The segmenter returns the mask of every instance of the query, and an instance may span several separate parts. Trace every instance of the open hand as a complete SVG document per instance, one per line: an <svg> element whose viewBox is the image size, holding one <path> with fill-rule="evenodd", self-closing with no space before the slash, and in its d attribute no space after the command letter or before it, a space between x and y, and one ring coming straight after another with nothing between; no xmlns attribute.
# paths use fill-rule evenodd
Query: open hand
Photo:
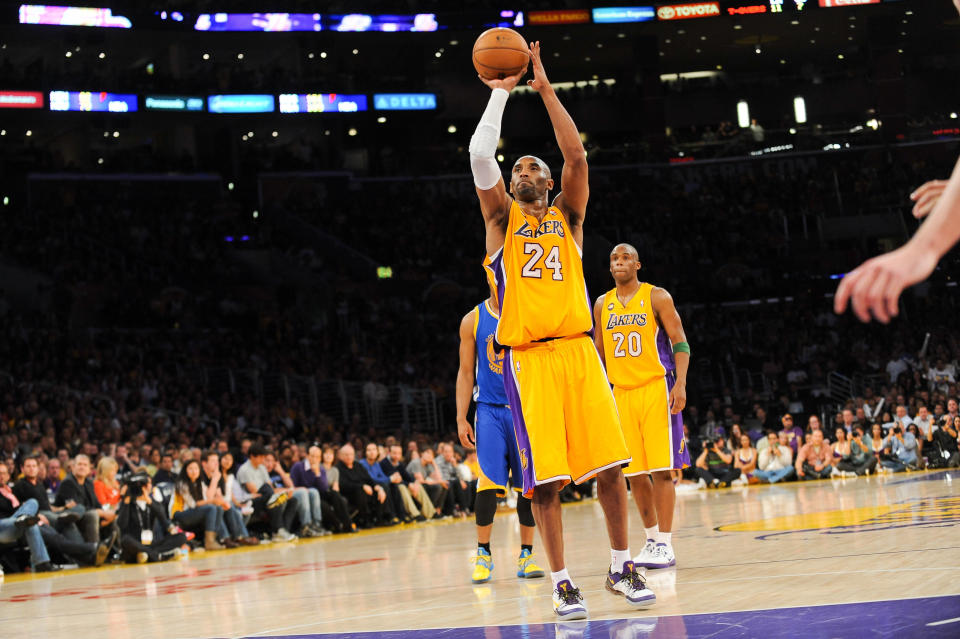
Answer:
<svg viewBox="0 0 960 639"><path fill-rule="evenodd" d="M834 301L835 312L840 314L846 311L848 300L852 306L854 314L863 322L870 321L871 315L883 323L888 323L891 318L898 315L898 298L905 288L925 280L933 271L938 261L936 254L931 251L916 251L908 244L889 253L870 259L844 277L838 287Z"/></svg>
<svg viewBox="0 0 960 639"><path fill-rule="evenodd" d="M539 93L544 89L550 87L541 58L539 41L529 43L530 47L534 78L527 81L527 85Z"/></svg>
<svg viewBox="0 0 960 639"><path fill-rule="evenodd" d="M679 383L674 385L669 394L668 400L668 404L671 414L674 415L679 414L685 406L686 400L686 395L685 386Z"/></svg>
<svg viewBox="0 0 960 639"><path fill-rule="evenodd" d="M466 448L476 448L475 435L472 425L465 419L458 421L458 433L461 444Z"/></svg>

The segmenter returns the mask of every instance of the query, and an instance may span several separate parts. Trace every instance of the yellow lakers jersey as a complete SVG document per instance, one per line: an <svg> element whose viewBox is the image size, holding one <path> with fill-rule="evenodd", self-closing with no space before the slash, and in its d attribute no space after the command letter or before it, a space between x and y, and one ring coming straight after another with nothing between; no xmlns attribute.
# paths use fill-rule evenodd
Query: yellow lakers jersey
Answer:
<svg viewBox="0 0 960 639"><path fill-rule="evenodd" d="M639 289L624 307L614 289L605 294L602 302L601 323L597 328L601 329L608 380L616 387L630 390L664 376L675 369L670 339L656 322L651 297L654 286L648 283L641 283Z"/></svg>
<svg viewBox="0 0 960 639"><path fill-rule="evenodd" d="M513 347L552 337L564 337L589 331L592 326L592 315L587 296L580 251L560 209L551 206L541 222L534 216L525 214L515 201L511 204L504 245L501 250L488 258L484 264L497 286L501 312L496 334L498 343Z"/></svg>

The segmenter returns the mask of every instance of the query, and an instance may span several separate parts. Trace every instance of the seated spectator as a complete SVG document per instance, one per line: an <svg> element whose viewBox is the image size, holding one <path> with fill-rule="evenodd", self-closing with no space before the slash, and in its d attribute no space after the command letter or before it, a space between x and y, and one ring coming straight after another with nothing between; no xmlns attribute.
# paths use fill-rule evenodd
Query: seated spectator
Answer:
<svg viewBox="0 0 960 639"><path fill-rule="evenodd" d="M83 454L78 454L74 459L72 465L72 472L62 481L55 498L54 505L58 507L65 507L71 510L79 506L82 511L78 526L85 541L98 544L105 529L108 536L112 535L115 531L116 512L102 507L95 493L94 482L89 478L91 467L89 457Z"/></svg>
<svg viewBox="0 0 960 639"><path fill-rule="evenodd" d="M860 475L868 475L876 468L878 461L873 452L872 440L870 436L864 434L863 427L856 426L850 439L847 443L846 449L847 453L835 464L842 476L846 477Z"/></svg>
<svg viewBox="0 0 960 639"><path fill-rule="evenodd" d="M917 425L921 437L929 441L928 437L936 425L933 416L930 414L926 405L922 404L918 407L916 419L915 417L913 423Z"/></svg>
<svg viewBox="0 0 960 639"><path fill-rule="evenodd" d="M38 525L40 521L37 502L31 499L21 504L9 486L10 474L7 465L0 463L0 545L16 544L21 539L25 540L29 548L31 568L35 572L46 572L57 569L51 562Z"/></svg>
<svg viewBox="0 0 960 639"><path fill-rule="evenodd" d="M435 511L429 497L420 484L405 468L402 457L402 447L396 443L392 443L389 448L389 455L379 462L381 470L398 492L406 513L409 518L416 521L424 521L433 517Z"/></svg>
<svg viewBox="0 0 960 639"><path fill-rule="evenodd" d="M225 497L229 503L240 511L242 515L247 516L253 514L253 509L251 501L247 496L246 492L240 485L233 472L234 462L233 455L228 451L222 455L220 460L221 470L226 488Z"/></svg>
<svg viewBox="0 0 960 639"><path fill-rule="evenodd" d="M772 484L789 479L793 476L794 471L792 450L787 443L789 437L782 430L780 433L770 432L767 436L767 446L758 453L758 469L754 471L754 476L758 479Z"/></svg>
<svg viewBox="0 0 960 639"><path fill-rule="evenodd" d="M358 461L365 468L373 481L379 485L386 491L391 511L405 523L410 523L414 517L407 511L406 505L400 490L400 483L393 483L380 466L380 451L378 446L375 442L371 442L365 447L365 458ZM409 491L405 491L407 498L410 498Z"/></svg>
<svg viewBox="0 0 960 639"><path fill-rule="evenodd" d="M347 532L352 529L349 509L345 499L337 492L331 491L322 459L323 454L319 446L314 445L309 448L306 458L293 464L290 474L294 486L316 490L319 496L323 519L329 529L335 532Z"/></svg>
<svg viewBox="0 0 960 639"><path fill-rule="evenodd" d="M167 518L161 505L152 500L152 483L148 475L144 472L132 475L118 512L118 523L121 533L122 560L128 563L141 563L162 561L175 557L179 548L188 542L186 535L178 530ZM135 497L128 492L136 492Z"/></svg>
<svg viewBox="0 0 960 639"><path fill-rule="evenodd" d="M745 485L749 483L759 483L759 479L754 478L753 474L757 466L758 454L756 449L752 445L750 438L746 433L740 436L739 445L734 454L734 467L740 470L740 477L730 483Z"/></svg>
<svg viewBox="0 0 960 639"><path fill-rule="evenodd" d="M36 500L39 509L37 514L46 518L47 522L58 532L74 542L81 542L83 538L75 523L81 519L81 512L55 507L50 504L46 489L39 477L40 464L38 457L28 457L23 462L22 468L23 476L12 488L20 503L24 503L30 499Z"/></svg>
<svg viewBox="0 0 960 639"><path fill-rule="evenodd" d="M338 513L338 521L349 521L349 528L342 532L357 532L359 526L353 521L359 510L354 509L340 490L339 479L339 470L336 464L336 450L331 446L324 446L321 453L321 463L328 483L330 501ZM342 512L347 512L347 518L343 519Z"/></svg>
<svg viewBox="0 0 960 639"><path fill-rule="evenodd" d="M824 440L823 431L815 430L810 433L810 442L805 444L800 450L796 458L795 467L798 477L805 480L829 478L832 472L832 449Z"/></svg>
<svg viewBox="0 0 960 639"><path fill-rule="evenodd" d="M121 482L127 477L140 470L139 458L139 454L136 447L131 448L124 444L120 444L116 448L114 461L117 465L116 476Z"/></svg>
<svg viewBox="0 0 960 639"><path fill-rule="evenodd" d="M53 494L57 492L63 477L60 460L54 457L48 460L46 476L43 480L44 485L47 491Z"/></svg>
<svg viewBox="0 0 960 639"><path fill-rule="evenodd" d="M841 424L835 428L835 441L832 446L832 461L833 469L830 475L838 477L844 476L843 471L838 467L838 463L844 459L849 459L851 452L850 443L845 425Z"/></svg>
<svg viewBox="0 0 960 639"><path fill-rule="evenodd" d="M269 529L273 535L273 542L285 542L297 539L284 527L284 508L286 501L286 495L282 493L274 494L273 483L265 465L266 449L258 444L248 446L248 458L240 467L237 472L237 481L249 495L254 509L253 517L265 517L269 522Z"/></svg>
<svg viewBox="0 0 960 639"><path fill-rule="evenodd" d="M415 458L410 460L406 467L408 472L423 486L428 495L431 502L438 509L435 518L439 518L448 514L444 512L447 494L449 489L449 483L441 477L438 467L435 463L432 449L426 448Z"/></svg>
<svg viewBox="0 0 960 639"><path fill-rule="evenodd" d="M741 437L744 433L739 423L735 423L730 426L729 435L724 446L732 451L738 450L741 445Z"/></svg>
<svg viewBox="0 0 960 639"><path fill-rule="evenodd" d="M96 479L94 482L94 490L98 500L104 509L116 511L120 501L120 486L118 482L118 462L113 458L108 456L101 458L97 464L96 475Z"/></svg>
<svg viewBox="0 0 960 639"><path fill-rule="evenodd" d="M202 465L201 483L204 499L222 509L222 520L223 526L218 532L226 547L235 547L239 545L258 545L260 541L250 535L245 525L244 520L239 508L234 507L227 499L225 495L226 487L226 480L221 470L219 454L214 451L209 451L204 454Z"/></svg>
<svg viewBox="0 0 960 639"><path fill-rule="evenodd" d="M175 483L176 477L173 471L174 464L173 455L168 452L161 455L159 466L156 472L152 477L152 481L154 485L164 483Z"/></svg>
<svg viewBox="0 0 960 639"><path fill-rule="evenodd" d="M733 467L733 455L730 450L725 447L724 437L717 437L715 440L704 446L704 450L696 461L697 474L702 484L709 488L724 487L729 485L740 476L740 469Z"/></svg>
<svg viewBox="0 0 960 639"><path fill-rule="evenodd" d="M442 442L439 446L440 457L436 459L436 464L444 480L448 482L449 489L447 494L448 508L452 506L451 515L465 517L472 513L472 508L475 498L471 490L469 483L461 479L457 471L457 463L453 446L448 442Z"/></svg>
<svg viewBox="0 0 960 639"><path fill-rule="evenodd" d="M926 450L926 457L934 467L947 467L952 468L960 466L960 452L958 452L958 433L960 433L960 417L952 418L948 415L944 415L939 427L933 426L930 434L927 438L928 442ZM932 464L936 459L936 465Z"/></svg>
<svg viewBox="0 0 960 639"><path fill-rule="evenodd" d="M788 444L791 448L794 455L796 455L803 444L803 431L799 426L795 426L792 415L788 413L781 418L782 428L781 432L786 433Z"/></svg>
<svg viewBox="0 0 960 639"><path fill-rule="evenodd" d="M355 455L355 450L352 445L346 444L340 448L337 466L339 473L341 492L358 512L357 520L358 526L367 528L379 525L392 525L400 522L391 510L386 491L383 487L373 481L369 474L363 466L356 462Z"/></svg>
<svg viewBox="0 0 960 639"><path fill-rule="evenodd" d="M319 493L316 489L295 486L290 476L273 452L268 451L264 462L273 482L275 492L287 493L289 499L284 514L286 527L292 531L294 522L299 522L298 537L309 538L330 534L322 525L322 512Z"/></svg>
<svg viewBox="0 0 960 639"><path fill-rule="evenodd" d="M853 431L853 429L856 425L855 415L852 409L846 408L841 412L841 424L848 438ZM815 416L811 416L811 421L817 417ZM817 423L819 424L819 419L817 419Z"/></svg>
<svg viewBox="0 0 960 639"><path fill-rule="evenodd" d="M203 545L206 550L220 550L226 547L218 542L219 533L224 529L222 509L205 498L202 485L200 464L192 459L182 468L175 486L175 492L170 501L169 510L172 520L182 528L201 533L203 537ZM236 545L231 543L231 548Z"/></svg>
<svg viewBox="0 0 960 639"><path fill-rule="evenodd" d="M880 466L888 472L901 472L908 469L915 470L917 466L917 440L911 432L905 432L901 426L894 425L884 442L885 458L880 461Z"/></svg>
<svg viewBox="0 0 960 639"><path fill-rule="evenodd" d="M884 451L884 438L882 426L879 422L872 424L869 439L871 443L871 451L878 462L883 457Z"/></svg>

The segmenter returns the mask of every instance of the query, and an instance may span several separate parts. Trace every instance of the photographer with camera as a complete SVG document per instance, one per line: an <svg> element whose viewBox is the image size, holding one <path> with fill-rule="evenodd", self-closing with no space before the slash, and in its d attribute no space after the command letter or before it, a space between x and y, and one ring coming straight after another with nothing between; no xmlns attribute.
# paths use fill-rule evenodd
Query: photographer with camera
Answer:
<svg viewBox="0 0 960 639"><path fill-rule="evenodd" d="M928 461L928 468L950 468L960 466L960 452L958 452L958 432L960 432L960 417L953 418L949 415L942 415L939 425L932 425L926 435L926 444L924 448L924 455Z"/></svg>
<svg viewBox="0 0 960 639"><path fill-rule="evenodd" d="M187 542L187 537L167 519L162 507L151 498L152 484L150 477L143 471L129 475L121 489L123 496L118 512L117 520L121 531L122 559L129 563L137 563L156 562L172 558L178 548Z"/></svg>
<svg viewBox="0 0 960 639"><path fill-rule="evenodd" d="M696 473L703 485L710 488L729 486L735 479L740 478L741 470L733 467L733 453L724 446L724 438L720 436L711 441L705 441L703 451L696 462Z"/></svg>
<svg viewBox="0 0 960 639"><path fill-rule="evenodd" d="M862 426L856 426L849 440L849 453L842 457L837 463L837 470L845 477L860 475L869 475L877 466L877 457L873 454L871 437L865 434Z"/></svg>
<svg viewBox="0 0 960 639"><path fill-rule="evenodd" d="M887 458L880 460L880 465L887 472L901 472L909 468L916 469L918 460L917 453L918 444L913 434L905 430L900 424L891 427L889 435L884 439L884 451Z"/></svg>

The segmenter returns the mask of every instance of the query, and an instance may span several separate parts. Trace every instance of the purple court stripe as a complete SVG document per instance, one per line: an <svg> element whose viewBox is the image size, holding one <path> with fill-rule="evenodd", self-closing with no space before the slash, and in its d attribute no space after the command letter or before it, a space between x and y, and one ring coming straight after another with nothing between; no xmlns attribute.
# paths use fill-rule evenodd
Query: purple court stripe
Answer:
<svg viewBox="0 0 960 639"><path fill-rule="evenodd" d="M912 638L955 639L960 635L960 595L936 597L737 612L657 617L637 617L615 620L551 623L546 624L327 634L262 636L255 639L488 639L493 636L502 639L616 639L629 637L635 639L728 639L744 637L824 639L839 637L850 639ZM541 605L550 606L545 597Z"/></svg>

